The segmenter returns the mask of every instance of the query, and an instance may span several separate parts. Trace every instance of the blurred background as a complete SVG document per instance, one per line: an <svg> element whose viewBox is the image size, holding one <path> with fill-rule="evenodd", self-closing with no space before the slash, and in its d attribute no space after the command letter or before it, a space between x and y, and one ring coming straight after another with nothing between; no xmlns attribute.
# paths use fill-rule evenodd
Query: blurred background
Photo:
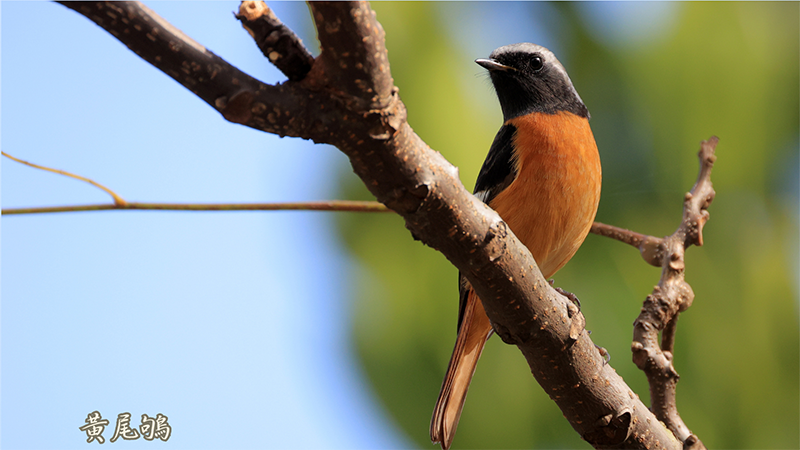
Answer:
<svg viewBox="0 0 800 450"><path fill-rule="evenodd" d="M169 448L430 448L427 426L456 335L457 272L441 255L411 239L400 218L390 214L295 212L232 213L100 212L3 217L0 328L0 447L5 448L85 448L87 436L78 429L95 409L111 422L103 433L107 445L144 448L161 445L143 440L110 443L117 415L128 411L136 427L142 414L168 416L173 430ZM800 154L800 5L796 3L669 3L377 2L372 5L385 30L393 75L416 133L458 167L464 183L470 190L502 117L488 78L473 61L502 45L529 40L555 51L590 111L604 170L604 187L597 220L658 236L672 233L680 221L682 197L697 177L699 141L720 136L712 179L717 193L701 247L687 251L687 278L697 297L679 322L675 358L679 409L688 426L711 448L797 448L800 444L798 205ZM90 177L134 202L258 202L370 197L338 150L296 139L282 139L226 122L217 113L82 16L53 3L3 2L0 8L2 57L2 150L16 157ZM494 337L482 354L453 448L588 448L533 379L519 351ZM630 361L632 323L660 274L626 245L591 235L573 260L555 276L555 284L579 295L593 340L611 353L611 365L648 404L646 377ZM238 2L155 2L149 6L194 39L246 72L268 83L283 81L231 15ZM2 208L110 202L104 193L86 184L2 159ZM268 3L316 54L313 26L305 3Z"/></svg>

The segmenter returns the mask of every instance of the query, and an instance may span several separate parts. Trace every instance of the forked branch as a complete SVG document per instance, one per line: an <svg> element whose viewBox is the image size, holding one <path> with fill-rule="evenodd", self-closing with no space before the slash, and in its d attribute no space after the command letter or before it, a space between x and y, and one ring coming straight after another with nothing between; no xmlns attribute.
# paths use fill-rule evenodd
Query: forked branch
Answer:
<svg viewBox="0 0 800 450"><path fill-rule="evenodd" d="M691 306L695 295L685 279L684 253L690 245L702 246L703 242L702 230L709 217L708 208L715 195L710 176L716 157L714 152L719 138L713 137L702 143L698 154L700 165L698 178L691 191L685 195L682 220L675 233L662 239L651 238L654 246L658 248L662 270L661 279L651 294L646 299L640 314L634 324L633 360L639 368L645 372L650 386L651 408L658 418L682 441L690 440L697 449L703 445L690 431L679 415L676 403L676 388L679 377L672 363L674 352L674 340L678 314ZM658 345L658 332L662 332L661 346Z"/></svg>

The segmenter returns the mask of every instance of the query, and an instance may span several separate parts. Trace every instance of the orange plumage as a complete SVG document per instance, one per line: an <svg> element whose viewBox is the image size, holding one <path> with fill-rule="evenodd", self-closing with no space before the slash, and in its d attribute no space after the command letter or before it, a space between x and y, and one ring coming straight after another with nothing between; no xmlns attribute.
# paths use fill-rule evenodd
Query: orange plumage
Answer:
<svg viewBox="0 0 800 450"><path fill-rule="evenodd" d="M589 232L599 203L601 180L601 168L596 144L587 119L567 112L560 112L556 114L532 113L509 121L517 130L515 138L517 177L508 187L497 195L489 204L503 219L519 239L531 252L545 278L553 276L576 252Z"/></svg>

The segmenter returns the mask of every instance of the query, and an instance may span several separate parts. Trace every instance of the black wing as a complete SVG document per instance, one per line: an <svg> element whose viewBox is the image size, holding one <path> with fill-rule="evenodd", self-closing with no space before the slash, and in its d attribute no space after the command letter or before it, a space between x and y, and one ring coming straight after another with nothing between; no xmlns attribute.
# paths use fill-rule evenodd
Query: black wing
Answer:
<svg viewBox="0 0 800 450"><path fill-rule="evenodd" d="M474 189L474 194L484 202L488 204L516 178L516 172L513 147L513 139L516 129L513 125L506 124L501 127L496 136L480 171ZM459 272L459 303L458 328L460 328L470 287L469 282Z"/></svg>

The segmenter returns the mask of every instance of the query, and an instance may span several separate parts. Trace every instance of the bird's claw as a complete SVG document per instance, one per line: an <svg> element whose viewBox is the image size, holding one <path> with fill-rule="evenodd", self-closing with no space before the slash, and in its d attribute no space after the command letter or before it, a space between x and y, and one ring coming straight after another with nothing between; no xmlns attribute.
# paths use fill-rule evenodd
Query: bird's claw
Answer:
<svg viewBox="0 0 800 450"><path fill-rule="evenodd" d="M566 291L559 287L554 287L555 290L560 294L566 297L574 303L575 303L579 310L580 312L581 305L580 301L576 295L570 292ZM551 286L554 280L550 280Z"/></svg>

